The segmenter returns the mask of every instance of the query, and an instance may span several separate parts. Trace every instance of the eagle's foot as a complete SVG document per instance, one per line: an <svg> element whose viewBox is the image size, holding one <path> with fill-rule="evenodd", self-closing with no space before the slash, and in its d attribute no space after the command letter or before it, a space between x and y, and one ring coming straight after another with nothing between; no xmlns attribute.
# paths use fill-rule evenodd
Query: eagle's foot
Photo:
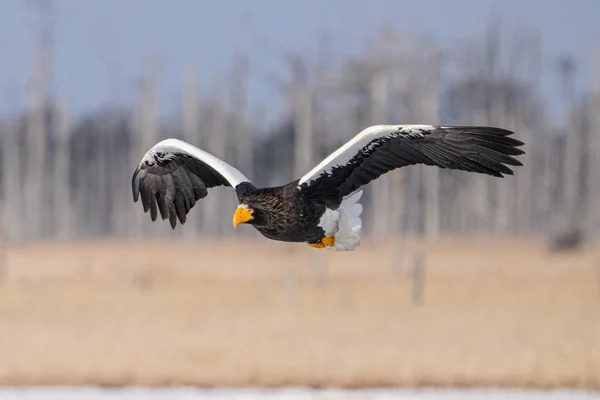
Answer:
<svg viewBox="0 0 600 400"><path fill-rule="evenodd" d="M327 247L334 247L335 245L335 237L333 236L329 236L331 237L327 237L323 238L321 242Z"/></svg>
<svg viewBox="0 0 600 400"><path fill-rule="evenodd" d="M320 242L316 243L308 243L310 247L318 248L333 247L335 244L335 238L332 236L328 237L324 237Z"/></svg>

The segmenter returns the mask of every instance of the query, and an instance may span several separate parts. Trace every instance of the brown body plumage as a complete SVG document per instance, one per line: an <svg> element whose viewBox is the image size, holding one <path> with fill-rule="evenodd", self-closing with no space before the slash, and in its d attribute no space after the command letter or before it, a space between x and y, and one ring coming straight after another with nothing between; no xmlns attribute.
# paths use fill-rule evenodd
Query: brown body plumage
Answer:
<svg viewBox="0 0 600 400"><path fill-rule="evenodd" d="M246 204L254 210L252 220L246 222L255 227L263 236L270 239L289 242L299 242L318 243L325 235L324 230L318 226L319 220L325 209L325 205L319 205L305 199L303 194L299 192L295 182L283 186L264 188L256 188L249 181L236 186L236 192L240 204Z"/></svg>

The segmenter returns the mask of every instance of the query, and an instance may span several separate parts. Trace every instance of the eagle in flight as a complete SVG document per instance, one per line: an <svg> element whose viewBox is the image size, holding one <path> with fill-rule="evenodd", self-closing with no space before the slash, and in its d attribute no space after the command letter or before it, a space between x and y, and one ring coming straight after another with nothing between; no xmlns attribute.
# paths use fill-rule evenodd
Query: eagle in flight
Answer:
<svg viewBox="0 0 600 400"><path fill-rule="evenodd" d="M522 166L515 157L525 153L519 148L524 143L511 137L513 132L502 128L473 126L401 125L376 125L366 128L327 157L304 176L283 186L258 188L240 171L222 160L186 142L176 139L164 139L146 152L133 174L132 181L133 201L137 202L141 198L144 212L150 212L151 221L155 221L159 215L175 229L178 219L182 225L197 201L207 196L209 189L216 186L229 186L235 190L239 203L233 215L233 227L246 223L254 226L261 234L270 239L289 242L305 242L314 247L335 250L354 250L359 244L362 225L360 200L363 186L389 171L408 165L421 164L443 168L467 171L499 177L514 174L509 166Z"/></svg>

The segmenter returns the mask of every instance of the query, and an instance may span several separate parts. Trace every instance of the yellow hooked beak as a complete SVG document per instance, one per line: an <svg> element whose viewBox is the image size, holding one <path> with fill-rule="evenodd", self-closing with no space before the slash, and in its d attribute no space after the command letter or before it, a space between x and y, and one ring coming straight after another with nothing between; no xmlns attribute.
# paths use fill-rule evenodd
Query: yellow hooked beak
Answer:
<svg viewBox="0 0 600 400"><path fill-rule="evenodd" d="M235 229L239 224L247 222L253 219L253 209L249 208L246 206L238 206L233 216L233 225Z"/></svg>

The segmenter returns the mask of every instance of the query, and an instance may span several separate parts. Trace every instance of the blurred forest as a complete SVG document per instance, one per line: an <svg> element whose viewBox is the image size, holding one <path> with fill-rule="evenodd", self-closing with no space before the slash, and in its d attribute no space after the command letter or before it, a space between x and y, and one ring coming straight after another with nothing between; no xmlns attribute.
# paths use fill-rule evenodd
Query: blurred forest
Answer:
<svg viewBox="0 0 600 400"><path fill-rule="evenodd" d="M257 234L252 229L233 230L230 219L237 200L229 188L215 188L193 211L185 225L172 232L167 223L153 223L131 197L131 174L145 151L162 138L179 137L218 156L240 169L258 185L279 185L304 174L321 159L364 128L372 124L425 123L492 125L514 130L525 144L524 166L516 169L516 176L502 179L418 166L393 171L367 187L364 198L365 235L398 235L405 233L434 237L442 235L546 235L577 230L593 236L600 232L600 187L593 171L600 171L600 84L579 95L573 89L577 63L567 56L550 64L544 57L540 35L522 30L507 32L499 21L491 20L485 32L445 48L424 37L405 37L390 27L381 26L365 44L361 52L345 59L332 59L336 44L325 34L315 41L315 57L273 49L281 61L281 76L272 73L266 79L277 88L284 110L275 124L265 124L263 115L249 102L252 77L264 73L254 69L253 53L241 45L233 60L227 85L216 91L201 91L197 83L197 66L192 65L182 72L179 112L165 117L160 113L159 74L156 65L149 61L146 73L139 80L136 104L123 105L113 100L91 113L73 118L60 91L50 92L52 53L51 26L40 24L35 47L35 73L30 82L28 108L0 121L2 227L5 241L66 240L97 237L187 237ZM562 89L563 126L556 126L555 110L542 92L540 77L549 69Z"/></svg>

